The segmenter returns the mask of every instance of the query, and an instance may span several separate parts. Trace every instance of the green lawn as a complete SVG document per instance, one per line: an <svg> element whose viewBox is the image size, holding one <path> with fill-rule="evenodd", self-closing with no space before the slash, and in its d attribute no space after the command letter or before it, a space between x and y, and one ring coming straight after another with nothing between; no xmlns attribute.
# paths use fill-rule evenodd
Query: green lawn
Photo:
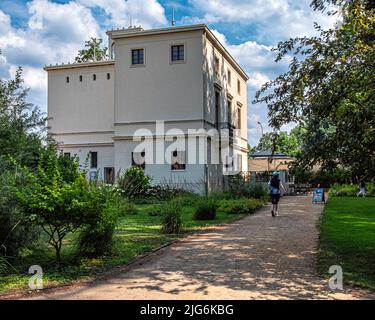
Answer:
<svg viewBox="0 0 375 320"><path fill-rule="evenodd" d="M54 252L46 243L43 239L29 251L24 251L19 261L11 261L14 268L12 275L0 277L0 294L13 289L27 289L28 280L31 275L27 275L28 269L31 265L38 265L42 266L44 273L44 286L70 283L75 280L89 279L100 273L109 269L112 267L125 264L138 255L149 251L178 238L178 235L165 235L160 233L161 225L161 217L148 216L148 211L154 205L136 205L140 212L135 215L130 215L120 218L114 237L114 246L112 255L95 259L78 259L75 255L76 250L73 244L74 235L69 235L65 241L62 249L63 271L59 272L55 267ZM233 221L243 217L243 215L230 215L218 212L215 220L211 221L196 221L193 219L194 207L183 207L182 210L184 233L199 230L209 225Z"/></svg>
<svg viewBox="0 0 375 320"><path fill-rule="evenodd" d="M320 245L318 257L318 271L324 275L328 275L329 266L334 265L339 265L343 268L344 278L344 282L350 283L370 288L375 289L375 198L340 198L331 197L326 205L320 226Z"/></svg>

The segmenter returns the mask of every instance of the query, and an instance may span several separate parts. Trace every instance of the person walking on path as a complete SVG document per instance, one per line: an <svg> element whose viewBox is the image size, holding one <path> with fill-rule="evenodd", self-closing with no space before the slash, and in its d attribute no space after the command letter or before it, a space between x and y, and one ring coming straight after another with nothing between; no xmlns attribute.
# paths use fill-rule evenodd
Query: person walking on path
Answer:
<svg viewBox="0 0 375 320"><path fill-rule="evenodd" d="M272 205L271 210L271 214L273 217L278 216L278 204L280 199L281 193L281 188L284 189L284 188L279 178L279 172L275 171L270 181L269 182L269 189L270 197Z"/></svg>
<svg viewBox="0 0 375 320"><path fill-rule="evenodd" d="M366 188L365 182L363 178L362 178L360 179L359 180L359 193L358 191L357 196L358 198L361 194L364 198L365 196L365 186Z"/></svg>

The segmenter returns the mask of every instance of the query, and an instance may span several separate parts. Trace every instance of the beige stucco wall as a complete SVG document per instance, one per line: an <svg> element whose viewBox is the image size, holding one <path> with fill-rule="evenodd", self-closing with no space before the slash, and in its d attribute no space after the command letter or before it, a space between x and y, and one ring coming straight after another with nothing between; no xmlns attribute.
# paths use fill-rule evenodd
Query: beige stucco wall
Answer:
<svg viewBox="0 0 375 320"><path fill-rule="evenodd" d="M202 119L203 115L202 106L203 102L202 73L201 63L202 59L202 31L137 37L116 40L115 45L116 72L115 93L115 123L163 120L179 120ZM174 44L185 44L185 63L170 63L170 47ZM131 66L131 49L145 48L145 66Z"/></svg>
<svg viewBox="0 0 375 320"><path fill-rule="evenodd" d="M215 119L215 83L221 86L221 99L220 122L224 122L228 121L228 98L232 98L232 125L237 122L236 112L235 111L237 106L241 105L241 136L245 138L247 137L247 88L246 81L233 67L225 57L220 50L217 49L212 41L210 41L207 37L203 37L203 63L205 95L205 119L210 122L214 123ZM220 69L219 76L217 77L214 70L214 60L215 56L219 58L220 64ZM228 83L227 74L228 68L231 72L231 84ZM240 80L241 89L241 93L238 95L237 86L237 80Z"/></svg>
<svg viewBox="0 0 375 320"><path fill-rule="evenodd" d="M106 132L114 130L114 65L104 65L102 66L80 68L70 68L58 70L50 70L48 73L48 111L50 132L54 134L66 133L99 132ZM79 75L82 75L84 81L79 81ZM107 81L107 73L110 73L111 77ZM96 81L93 81L93 74L96 74ZM66 77L69 77L69 83L66 82Z"/></svg>
<svg viewBox="0 0 375 320"><path fill-rule="evenodd" d="M90 171L90 162L88 161L90 152L98 152L98 166L97 171L98 169L100 175L103 175L104 167L114 167L113 152L114 147L110 145L105 146L97 144L92 145L83 147L84 146L65 146L59 150L65 152L69 152L73 156L78 156L80 164L83 169ZM95 169L92 170L96 171Z"/></svg>
<svg viewBox="0 0 375 320"><path fill-rule="evenodd" d="M220 98L221 96L220 107L219 122L228 122L228 99L232 101L231 124L236 125L238 120L237 115L237 109L240 108L241 116L241 128L239 129L239 138L235 144L238 149L236 153L242 155L242 170L247 171L248 165L246 148L247 150L247 87L246 80L233 66L222 51L218 48L214 41L212 41L204 35L202 39L203 55L204 93L204 109L205 119L209 124L214 124L215 120L215 90L220 91ZM219 58L220 65L219 74L215 73L215 57ZM239 79L241 88L240 93L238 93L237 86L237 80ZM231 82L228 81L228 69L231 73Z"/></svg>

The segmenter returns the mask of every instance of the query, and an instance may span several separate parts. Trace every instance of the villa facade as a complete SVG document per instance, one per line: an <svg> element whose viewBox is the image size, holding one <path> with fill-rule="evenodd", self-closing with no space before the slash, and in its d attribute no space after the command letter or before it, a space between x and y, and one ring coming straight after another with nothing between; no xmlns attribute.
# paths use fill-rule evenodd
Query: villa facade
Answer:
<svg viewBox="0 0 375 320"><path fill-rule="evenodd" d="M44 67L48 74L48 102L49 132L66 155L77 155L82 165L86 165L91 178L97 177L109 183L113 182L117 173L137 164L152 178L153 183L196 185L201 192L209 192L222 186L228 167L232 171L247 171L247 75L205 24L189 26L147 30L137 27L108 31L109 57L106 61L48 66ZM222 152L228 148L228 155ZM213 161L216 153L218 161Z"/></svg>

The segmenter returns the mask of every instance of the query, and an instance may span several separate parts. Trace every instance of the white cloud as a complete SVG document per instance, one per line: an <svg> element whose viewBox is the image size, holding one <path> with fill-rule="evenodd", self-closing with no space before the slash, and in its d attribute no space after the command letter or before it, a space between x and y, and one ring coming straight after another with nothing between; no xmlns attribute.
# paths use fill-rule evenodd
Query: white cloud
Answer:
<svg viewBox="0 0 375 320"><path fill-rule="evenodd" d="M248 81L248 84L249 86L257 89L261 87L262 85L270 80L266 75L259 72L254 72L250 77Z"/></svg>
<svg viewBox="0 0 375 320"><path fill-rule="evenodd" d="M35 28L35 23L29 23L30 27L26 29L18 29L11 27L9 18L3 30L7 30L0 37L0 47L10 64L17 64L36 66L40 66L45 63L52 63L72 60L85 41L91 36L97 36L99 33L99 27L92 15L90 10L78 4L71 2L67 4L60 4L52 3L46 0L34 0L28 4L29 11L33 13L29 21L35 21L35 15L40 19L41 28ZM1 11L0 17L6 15Z"/></svg>
<svg viewBox="0 0 375 320"><path fill-rule="evenodd" d="M78 0L79 3L91 8L101 8L107 16L104 24L110 27L125 27L129 26L131 16L132 25L141 25L145 28L150 28L159 25L165 25L167 22L165 15L164 9L157 0L126 0L128 1L120 0Z"/></svg>
<svg viewBox="0 0 375 320"><path fill-rule="evenodd" d="M142 24L145 28L165 24L166 20L163 7L155 0L130 0L126 1L122 0L81 0L73 1L63 4L45 0L34 0L27 3L27 8L29 15L28 23L26 28L16 28L12 26L10 16L0 10L0 48L2 52L0 59L0 75L5 78L14 73L18 66L22 64L25 87L30 87L30 97L32 102L39 105L42 109L46 111L46 94L47 88L46 73L43 69L43 65L74 61L74 58L89 37L104 37L106 30L102 29L93 14L91 8L102 8L107 15L106 23L108 27L125 26L129 24L129 14L130 10L133 18L133 24Z"/></svg>
<svg viewBox="0 0 375 320"><path fill-rule="evenodd" d="M191 0L189 1L195 8L204 12L204 19L209 23L215 23L220 21L237 22L242 22L244 21L266 19L273 15L277 11L284 11L287 4L287 0L246 0L242 1L226 0Z"/></svg>
<svg viewBox="0 0 375 320"><path fill-rule="evenodd" d="M0 30L4 33L8 32L10 28L10 21L11 23L10 17L0 10Z"/></svg>
<svg viewBox="0 0 375 320"><path fill-rule="evenodd" d="M99 26L96 21L91 12L91 10L75 2L71 2L64 4L53 3L47 0L34 0L28 3L28 9L30 16L28 33L36 34L54 44L60 44L66 42L77 42L88 36L96 36L99 32Z"/></svg>
<svg viewBox="0 0 375 320"><path fill-rule="evenodd" d="M210 24L219 23L233 23L234 27L244 28L251 26L251 34L254 39L271 43L287 39L291 37L310 35L316 34L312 23L315 21L325 29L333 25L337 18L336 16L329 16L323 13L313 10L309 5L311 1L307 0L298 1L292 0L244 0L240 1L234 0L190 0L189 3L193 6L196 17L185 17L181 20L185 22L201 22Z"/></svg>
<svg viewBox="0 0 375 320"><path fill-rule="evenodd" d="M25 82L25 86L30 88L30 97L32 102L39 105L44 110L46 110L47 75L43 69L43 65L48 64L73 61L78 51L90 36L98 36L100 32L99 26L92 14L90 9L86 8L80 4L73 2L62 4L53 3L46 0L35 0L28 3L28 11L30 15L27 28L16 28L11 25L10 17L0 10L0 26L1 30L0 39L0 47L2 51L3 57L0 63L0 75L6 75L13 74L20 64L23 68L23 77Z"/></svg>
<svg viewBox="0 0 375 320"><path fill-rule="evenodd" d="M28 68L23 68L23 78L25 86L25 87L29 88L34 91L38 91L40 92L44 91L47 85L47 75L45 71L41 68L37 67L26 67ZM19 68L13 65L10 68L10 74L14 76L15 72Z"/></svg>

